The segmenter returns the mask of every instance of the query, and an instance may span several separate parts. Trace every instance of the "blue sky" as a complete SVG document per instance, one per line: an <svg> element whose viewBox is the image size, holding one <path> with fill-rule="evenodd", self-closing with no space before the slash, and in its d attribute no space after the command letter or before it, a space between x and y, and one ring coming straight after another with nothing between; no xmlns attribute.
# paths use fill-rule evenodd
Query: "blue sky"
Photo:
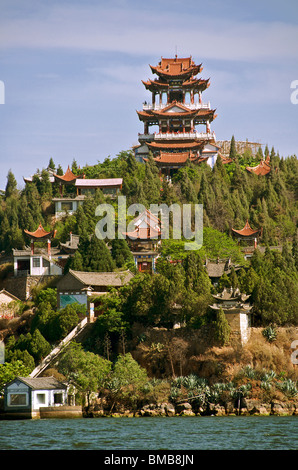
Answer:
<svg viewBox="0 0 298 470"><path fill-rule="evenodd" d="M248 2L232 0L191 0L184 2L173 0L112 0L108 2L100 0L71 1L67 0L0 0L0 80L5 84L5 104L0 104L0 189L5 189L7 173L11 169L22 188L24 176L32 175L38 169L46 168L50 158L65 169L75 159L79 165L95 164L108 156L113 157L137 143L137 136L143 129L136 112L150 96L140 81L153 77L148 64L156 65L162 57L173 57L177 49L179 56L192 56L196 63L203 63L202 78L210 78L210 87L203 95L203 100L211 102L218 115L212 126L218 140L230 139L233 134L236 140L254 140L274 148L284 157L298 153L298 106L291 103L291 82L298 79L298 5L296 0L252 0Z"/></svg>

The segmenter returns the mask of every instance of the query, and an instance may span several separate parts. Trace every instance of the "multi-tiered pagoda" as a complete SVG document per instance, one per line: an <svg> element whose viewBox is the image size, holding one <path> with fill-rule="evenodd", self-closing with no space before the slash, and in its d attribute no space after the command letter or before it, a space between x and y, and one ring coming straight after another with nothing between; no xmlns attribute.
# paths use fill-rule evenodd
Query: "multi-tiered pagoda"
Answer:
<svg viewBox="0 0 298 470"><path fill-rule="evenodd" d="M210 108L210 103L202 103L202 92L209 87L209 79L195 78L202 70L202 66L195 64L191 57L181 58L176 57L168 59L162 58L156 67L150 66L152 71L158 78L142 82L152 96L151 104L144 102L142 111L137 111L139 118L144 124L144 134L139 134L139 145L135 149L136 160L145 161L151 151L161 173L171 176L175 170L183 166L189 161L197 163L216 157L219 148L216 144L215 134L211 130L211 124L216 116L215 110Z"/></svg>

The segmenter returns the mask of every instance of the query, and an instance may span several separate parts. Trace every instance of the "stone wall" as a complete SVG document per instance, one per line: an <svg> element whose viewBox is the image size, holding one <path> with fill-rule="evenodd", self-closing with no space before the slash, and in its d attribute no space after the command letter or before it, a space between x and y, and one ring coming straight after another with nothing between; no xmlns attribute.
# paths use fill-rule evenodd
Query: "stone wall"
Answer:
<svg viewBox="0 0 298 470"><path fill-rule="evenodd" d="M31 293L33 288L38 285L55 285L62 276L19 276L8 278L2 281L1 289L5 289L12 294L22 301L30 300Z"/></svg>

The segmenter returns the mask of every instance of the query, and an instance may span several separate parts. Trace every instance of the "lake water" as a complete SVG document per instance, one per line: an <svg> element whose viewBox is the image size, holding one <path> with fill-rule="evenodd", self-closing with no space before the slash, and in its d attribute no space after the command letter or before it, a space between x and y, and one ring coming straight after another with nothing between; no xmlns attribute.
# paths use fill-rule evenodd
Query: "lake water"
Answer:
<svg viewBox="0 0 298 470"><path fill-rule="evenodd" d="M298 417L279 417L275 416L265 417L243 417L181 417L163 418L157 417L139 418L50 419L30 420L0 421L0 450L102 450L106 451L117 450L153 450L157 451L184 450L297 450L298 446L297 441Z"/></svg>

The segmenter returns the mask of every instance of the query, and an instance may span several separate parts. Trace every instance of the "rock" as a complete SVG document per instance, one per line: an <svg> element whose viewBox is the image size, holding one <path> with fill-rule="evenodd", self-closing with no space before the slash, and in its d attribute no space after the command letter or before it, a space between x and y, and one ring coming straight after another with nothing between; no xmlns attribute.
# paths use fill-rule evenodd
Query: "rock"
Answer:
<svg viewBox="0 0 298 470"><path fill-rule="evenodd" d="M180 403L176 405L176 409L177 413L180 413L185 410L192 410L192 407L190 403L186 402L182 403Z"/></svg>
<svg viewBox="0 0 298 470"><path fill-rule="evenodd" d="M271 413L274 415L282 416L286 416L294 414L294 407L289 404L278 401L275 401L271 403Z"/></svg>
<svg viewBox="0 0 298 470"><path fill-rule="evenodd" d="M246 399L246 407L250 415L269 416L271 413L271 408L270 404L265 404L255 399Z"/></svg>
<svg viewBox="0 0 298 470"><path fill-rule="evenodd" d="M179 415L180 416L196 416L196 415L193 411L188 409L184 409Z"/></svg>
<svg viewBox="0 0 298 470"><path fill-rule="evenodd" d="M175 416L176 412L175 413L175 408L171 403L167 403L165 409L167 417L168 416Z"/></svg>

